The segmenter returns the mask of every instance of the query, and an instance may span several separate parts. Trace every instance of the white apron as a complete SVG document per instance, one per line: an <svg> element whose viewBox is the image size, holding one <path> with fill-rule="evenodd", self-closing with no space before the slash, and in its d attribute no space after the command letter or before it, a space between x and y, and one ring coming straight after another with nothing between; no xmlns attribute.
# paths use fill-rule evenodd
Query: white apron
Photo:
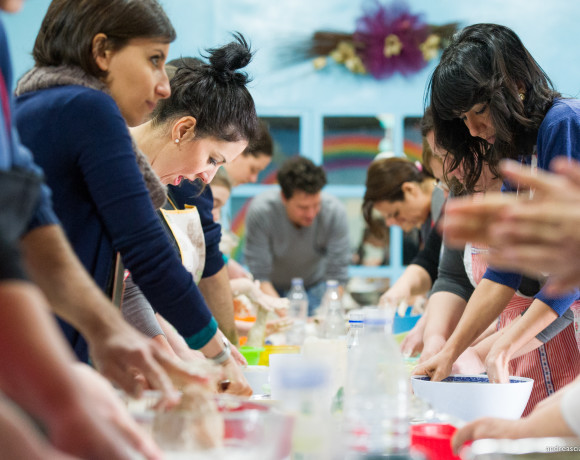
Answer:
<svg viewBox="0 0 580 460"><path fill-rule="evenodd" d="M199 214L195 206L186 205L184 210L176 209L173 201L168 201L175 209L160 209L160 212L168 227L179 249L183 265L192 275L196 284L200 281L205 267L205 255L206 255L204 234Z"/></svg>

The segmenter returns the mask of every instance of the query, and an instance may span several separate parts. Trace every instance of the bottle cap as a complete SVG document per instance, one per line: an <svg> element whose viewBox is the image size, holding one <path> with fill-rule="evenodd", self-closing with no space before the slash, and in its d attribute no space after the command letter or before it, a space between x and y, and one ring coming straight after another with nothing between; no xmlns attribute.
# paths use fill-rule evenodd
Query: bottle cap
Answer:
<svg viewBox="0 0 580 460"><path fill-rule="evenodd" d="M339 284L337 280L336 280L331 279L326 281L326 286L329 287L338 287L338 283Z"/></svg>
<svg viewBox="0 0 580 460"><path fill-rule="evenodd" d="M349 323L363 323L364 321L365 316L363 311L361 310L353 310L348 313Z"/></svg>
<svg viewBox="0 0 580 460"><path fill-rule="evenodd" d="M292 278L291 283L293 286L296 285L303 285L303 279L299 277L294 277L296 278Z"/></svg>

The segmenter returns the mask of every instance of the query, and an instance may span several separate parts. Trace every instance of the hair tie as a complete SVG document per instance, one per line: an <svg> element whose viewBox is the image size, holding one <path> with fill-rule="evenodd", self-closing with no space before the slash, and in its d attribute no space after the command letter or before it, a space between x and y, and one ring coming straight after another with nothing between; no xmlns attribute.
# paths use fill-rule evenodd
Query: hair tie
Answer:
<svg viewBox="0 0 580 460"><path fill-rule="evenodd" d="M423 166L420 161L415 161L414 164L418 170L419 172L423 172Z"/></svg>

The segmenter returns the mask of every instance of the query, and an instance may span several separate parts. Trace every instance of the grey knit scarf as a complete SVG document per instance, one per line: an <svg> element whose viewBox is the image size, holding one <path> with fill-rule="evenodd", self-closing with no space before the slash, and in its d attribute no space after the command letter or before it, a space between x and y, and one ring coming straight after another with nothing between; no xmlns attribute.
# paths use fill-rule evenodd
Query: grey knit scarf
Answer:
<svg viewBox="0 0 580 460"><path fill-rule="evenodd" d="M54 67L35 67L24 75L19 81L16 90L16 95L18 96L26 93L58 86L64 86L73 85L82 86L98 90L109 94L107 86L101 81L95 77L89 75L80 68L75 66L58 66ZM143 176L155 209L161 208L165 204L167 197L166 187L161 182L159 178L152 168L146 156L137 146L133 137L131 136L133 150L137 161L138 166Z"/></svg>

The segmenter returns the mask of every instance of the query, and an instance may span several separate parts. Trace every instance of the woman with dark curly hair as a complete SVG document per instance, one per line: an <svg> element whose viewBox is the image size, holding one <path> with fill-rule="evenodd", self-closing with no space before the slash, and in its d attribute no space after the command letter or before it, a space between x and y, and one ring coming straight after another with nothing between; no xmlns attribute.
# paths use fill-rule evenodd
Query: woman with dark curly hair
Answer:
<svg viewBox="0 0 580 460"><path fill-rule="evenodd" d="M506 27L494 24L477 24L465 28L457 34L443 54L429 84L437 144L448 152L450 170L461 167L466 189L472 191L486 163L495 174L502 159L515 159L534 168L548 169L550 161L557 156L580 159L580 100L564 99L553 87L549 79L513 31ZM488 268L484 259L486 249L467 244L465 257L476 288L457 327L441 351L417 369L416 373L427 373L437 381L449 375L452 364L480 333L499 317L498 326L503 332L486 355L485 366L491 381L504 382L509 375L522 375L534 378L534 390L524 414L528 413L536 403L575 378L580 370L580 362L572 324L542 346L539 332L576 304L578 290L559 297L549 296L540 286L523 286L521 274L501 272ZM504 184L502 191L517 191ZM528 295L518 295L518 289Z"/></svg>

